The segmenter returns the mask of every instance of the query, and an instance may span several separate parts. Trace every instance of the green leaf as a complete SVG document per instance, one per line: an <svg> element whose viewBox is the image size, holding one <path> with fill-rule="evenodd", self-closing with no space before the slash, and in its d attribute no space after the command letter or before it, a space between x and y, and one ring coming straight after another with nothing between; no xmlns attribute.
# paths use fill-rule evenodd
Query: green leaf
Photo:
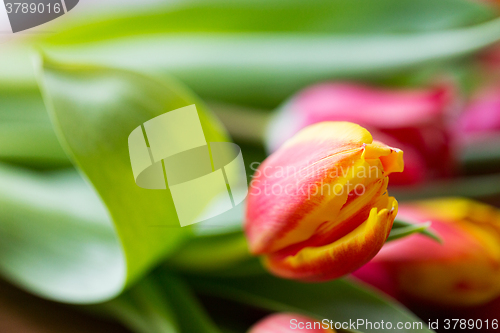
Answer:
<svg viewBox="0 0 500 333"><path fill-rule="evenodd" d="M401 306L366 288L344 279L337 280L325 283L302 283L280 279L267 275L236 278L221 278L193 277L189 278L190 283L201 293L222 297L235 301L263 308L271 311L300 313L321 320L326 318L338 322L346 322L362 319L373 322L391 322L394 326L399 322L408 323L418 322L423 324L423 329L402 329L397 332L432 332L416 317ZM371 333L381 331L358 326L359 331Z"/></svg>
<svg viewBox="0 0 500 333"><path fill-rule="evenodd" d="M52 167L69 166L71 165L66 155L60 145L54 132L53 128L38 90L21 92L17 91L0 92L0 159L5 161L12 162L35 167Z"/></svg>
<svg viewBox="0 0 500 333"><path fill-rule="evenodd" d="M0 56L0 86L34 87L30 56L31 46L41 47L64 59L123 67L161 76L175 75L204 98L273 108L299 89L316 81L334 79L384 79L422 65L440 64L452 58L462 57L489 45L500 39L500 19L483 23L484 19L462 20L449 19L455 24L438 24L447 12L456 17L476 17L476 10L488 12L485 8L467 1L391 1L386 7L380 7L380 16L374 15L369 9L372 5L360 6L349 5L352 1L339 1L350 15L361 15L358 21L345 15L345 23L360 26L367 22L364 33L351 34L348 30L326 28L339 21L326 16L322 25L315 15L325 15L325 7L334 6L324 2L318 2L308 23L291 20L284 15L281 20L271 16L283 9L293 11L300 18L305 17L304 3L257 5L248 3L232 5L228 2L213 6L223 19L212 21L203 9L210 4L159 9L153 14L137 14L124 18L104 20L92 30L92 21L83 20L78 28L60 27L64 31L51 37L50 42L35 38L28 44L9 45ZM223 22L237 29L249 6L257 11L268 10L269 22L282 22L283 28L268 26L265 31L259 30L255 20L248 19L249 25L241 34L224 27L214 29ZM400 27L408 22L422 22L421 15L429 20L420 29ZM176 20L165 19L164 15L179 15ZM194 20L198 27L186 34ZM422 29L435 23L440 29ZM239 16L225 15L233 10L239 12ZM379 23L386 28L371 29ZM107 36L105 42L97 42L102 36ZM166 24L185 25L184 29ZM190 20L191 11L198 13ZM136 17L137 24L130 23ZM369 20L381 20L377 24Z"/></svg>
<svg viewBox="0 0 500 333"><path fill-rule="evenodd" d="M306 3L280 4L276 2L269 5L242 3L235 5L225 2L218 5L202 4L168 7L165 12L158 8L155 14L136 14L124 18L104 20L92 30L92 21L83 20L78 28L60 27L64 31L51 37L50 42L35 38L29 43L51 51L53 55L78 61L106 64L151 73L160 76L171 74L180 79L204 98L257 106L274 107L299 89L318 81L333 79L385 79L423 65L440 65L452 58L463 57L500 40L500 18L491 21L450 19L454 24L437 24L439 29L423 29L442 20L448 14L458 17L475 17L476 8L485 8L467 1L392 1L386 7L380 6L380 17L371 12L372 5L360 6L349 5L353 1L340 1L351 16L361 15L358 20L346 15L344 23L353 27L367 25L363 33L352 34L352 30L327 29L328 25L339 21L326 16L322 25L314 15L325 15L325 7L332 6L327 2L318 2L309 23L300 24L300 19L309 17L303 7ZM30 44L21 44L7 47L0 56L0 68L0 85L33 86L33 75L30 71ZM228 28L223 28L224 24L237 28L249 6L257 12L267 9L269 16L268 22L280 22L291 29L268 26L265 31L258 30L256 20L247 19L249 26L239 34ZM284 13L283 20L270 15L286 8L298 14L299 20L289 20ZM422 23L421 29L401 28L407 22L423 22L421 17L427 17L427 23ZM204 10L212 5L222 18L212 20ZM369 20L380 20L381 29L371 29L375 23ZM227 10L241 12L239 16L226 15ZM161 14L179 17L170 21ZM192 24L197 27L186 34ZM191 20L191 11L198 12ZM102 42L96 41L102 37L108 38ZM131 24L136 17L138 24Z"/></svg>
<svg viewBox="0 0 500 333"><path fill-rule="evenodd" d="M229 32L292 32L346 34L406 33L411 32L431 31L461 27L483 22L494 17L493 10L486 5L471 1L461 0L385 0L319 0L301 1L293 0L284 2L273 0L263 1L243 0L235 1L220 0L200 2L186 2L160 6L148 11L103 16L66 26L61 33L48 36L47 40L52 43L63 44L83 43L143 34L162 33Z"/></svg>
<svg viewBox="0 0 500 333"><path fill-rule="evenodd" d="M3 211L0 225L10 237L6 244L8 251L3 251L0 266L5 274L22 286L40 295L65 302L84 303L99 302L116 296L128 285L141 277L191 234L189 228L180 229L171 197L167 191L144 190L135 184L128 154L128 136L132 130L151 118L180 107L196 103L207 141L225 141L226 137L223 129L196 98L174 82L160 82L129 72L97 67L63 65L45 61L39 77L43 85L43 94L59 137L66 151L85 178L89 180L104 204L106 211L93 194L93 207L78 203L80 193L69 189L70 183L62 182L63 191L40 176L6 176L2 178ZM96 212L98 221L92 221ZM19 195L12 197L11 191ZM108 215L112 221L110 226Z"/></svg>
<svg viewBox="0 0 500 333"><path fill-rule="evenodd" d="M414 223L407 221L402 220L398 219L394 221L389 237L386 242L393 241L405 237L409 236L416 233L421 233L421 234L430 238L438 242L442 243L441 237L434 232L430 228L433 222L421 223Z"/></svg>
<svg viewBox="0 0 500 333"><path fill-rule="evenodd" d="M180 279L169 274L162 273L161 278L154 274L147 277L135 285L128 291L117 298L105 303L90 307L94 311L103 311L110 314L135 332L142 333L170 333L185 332L216 333L220 332L219 330L204 311L186 284Z"/></svg>
<svg viewBox="0 0 500 333"><path fill-rule="evenodd" d="M86 303L113 297L123 289L126 269L121 247L105 210L96 194L74 170L55 173L41 173L0 165L0 270L3 276L15 284L47 298L78 303Z"/></svg>
<svg viewBox="0 0 500 333"><path fill-rule="evenodd" d="M299 89L321 80L382 78L423 65L443 62L453 58L466 56L500 40L500 18L495 20L472 27L444 31L395 35L385 34L356 36L340 35L278 33L228 34L175 34L133 37L99 43L61 47L44 47L50 55L58 59L112 65L161 76L171 74L180 79L204 98L251 105L274 107Z"/></svg>
<svg viewBox="0 0 500 333"><path fill-rule="evenodd" d="M245 237L242 233L233 233L235 234L199 237L193 239L187 242L177 251L175 255L167 261L167 264L180 270L194 272L212 272L227 268L252 258L248 250L248 246Z"/></svg>

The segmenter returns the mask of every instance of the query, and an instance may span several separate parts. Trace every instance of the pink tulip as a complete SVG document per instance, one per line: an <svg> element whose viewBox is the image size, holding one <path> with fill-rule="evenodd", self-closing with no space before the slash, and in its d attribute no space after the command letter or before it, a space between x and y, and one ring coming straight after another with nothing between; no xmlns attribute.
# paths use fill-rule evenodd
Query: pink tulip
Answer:
<svg viewBox="0 0 500 333"><path fill-rule="evenodd" d="M415 184L436 177L450 176L453 172L454 161L450 141L450 134L446 124L448 113L454 105L454 90L448 85L433 88L421 89L392 90L347 83L325 83L312 86L298 93L280 109L268 128L267 137L267 146L270 151L274 151L293 135L306 126L323 121L347 121L359 124L369 130L376 139L389 145L398 147L404 151L407 168L402 173L391 175L391 184Z"/></svg>
<svg viewBox="0 0 500 333"><path fill-rule="evenodd" d="M273 314L263 319L253 326L247 333L293 333L291 332L300 333L335 333L335 330L327 327L319 321L298 314L288 313L276 313L278 314Z"/></svg>

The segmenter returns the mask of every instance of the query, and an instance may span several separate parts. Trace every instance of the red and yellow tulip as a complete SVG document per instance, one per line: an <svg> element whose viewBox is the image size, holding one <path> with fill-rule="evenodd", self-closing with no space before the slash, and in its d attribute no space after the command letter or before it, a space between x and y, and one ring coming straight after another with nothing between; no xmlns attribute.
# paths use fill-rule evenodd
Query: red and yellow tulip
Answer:
<svg viewBox="0 0 500 333"><path fill-rule="evenodd" d="M418 234L387 244L372 261L353 274L355 276L375 286L396 298L408 304L415 300L450 306L473 306L483 304L500 296L500 211L493 207L467 199L448 198L401 205L399 215L421 222L432 221L434 229L444 241L442 245Z"/></svg>
<svg viewBox="0 0 500 333"><path fill-rule="evenodd" d="M337 332L329 327L324 329L324 325L320 322L302 315L290 313L276 313L268 316L257 323L250 329L248 333L290 333L294 332L299 333L334 333Z"/></svg>
<svg viewBox="0 0 500 333"><path fill-rule="evenodd" d="M371 134L359 125L346 122L323 122L305 128L269 157L257 170L251 183L247 204L245 228L251 252L257 255L263 255L265 264L272 273L281 277L309 281L319 281L333 279L352 272L370 260L380 250L387 238L397 212L397 201L387 193L388 174L403 171L403 151L372 140Z"/></svg>

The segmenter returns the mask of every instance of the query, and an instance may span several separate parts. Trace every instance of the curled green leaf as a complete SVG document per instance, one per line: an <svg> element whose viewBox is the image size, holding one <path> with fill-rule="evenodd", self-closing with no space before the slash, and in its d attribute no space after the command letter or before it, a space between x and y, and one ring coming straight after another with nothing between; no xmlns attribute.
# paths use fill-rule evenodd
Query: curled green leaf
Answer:
<svg viewBox="0 0 500 333"><path fill-rule="evenodd" d="M143 276L162 259L172 253L180 243L192 234L191 228L180 228L175 209L168 191L142 189L135 184L128 151L128 136L132 130L151 118L180 107L196 103L204 134L209 141L225 141L227 137L224 130L217 121L189 91L172 81L159 81L126 71L100 67L54 63L45 59L40 65L39 76L44 99L60 142L74 164L93 189L77 176L72 179L47 179L46 175L0 169L2 211L0 223L3 250L0 259L0 269L5 276L25 288L44 297L71 303L91 303L105 301L118 295L128 286Z"/></svg>

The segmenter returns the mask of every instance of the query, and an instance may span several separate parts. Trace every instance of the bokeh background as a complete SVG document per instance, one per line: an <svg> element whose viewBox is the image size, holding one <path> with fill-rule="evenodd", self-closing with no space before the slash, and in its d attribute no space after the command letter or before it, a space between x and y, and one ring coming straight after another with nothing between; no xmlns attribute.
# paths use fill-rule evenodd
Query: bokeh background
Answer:
<svg viewBox="0 0 500 333"><path fill-rule="evenodd" d="M458 196L472 198L500 208L500 35L499 2L492 1L452 0L418 0L248 1L99 1L81 0L76 8L57 20L13 36L3 32L0 47L0 162L15 168L28 169L43 174L73 168L56 135L43 101L37 80L36 65L39 54L58 61L102 65L136 71L163 80L174 78L196 93L222 122L235 142L242 148L249 178L254 170L252 163L261 161L301 128L320 121L352 121L368 128L376 139L404 150L406 167L403 174L391 176L390 191L400 202L439 197ZM0 332L127 332L126 328L108 318L101 318L75 307L40 299L2 280L0 284ZM412 309L424 318L436 316L466 315L470 308L431 310L425 305ZM236 313L237 319L249 325L263 315L261 310L251 309L244 315ZM476 309L497 307L486 302ZM204 303L217 304L218 300L202 299ZM220 304L227 312L232 306Z"/></svg>

